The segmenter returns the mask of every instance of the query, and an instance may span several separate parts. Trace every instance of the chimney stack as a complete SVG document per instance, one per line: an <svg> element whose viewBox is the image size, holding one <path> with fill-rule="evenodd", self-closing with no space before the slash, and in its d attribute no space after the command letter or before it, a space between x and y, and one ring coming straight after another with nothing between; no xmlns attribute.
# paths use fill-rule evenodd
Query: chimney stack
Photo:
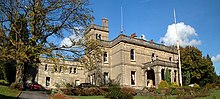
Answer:
<svg viewBox="0 0 220 99"><path fill-rule="evenodd" d="M102 18L102 25L103 29L104 29L108 31L108 19L106 18Z"/></svg>
<svg viewBox="0 0 220 99"><path fill-rule="evenodd" d="M108 19L106 18L102 18L102 26L107 27L108 27Z"/></svg>

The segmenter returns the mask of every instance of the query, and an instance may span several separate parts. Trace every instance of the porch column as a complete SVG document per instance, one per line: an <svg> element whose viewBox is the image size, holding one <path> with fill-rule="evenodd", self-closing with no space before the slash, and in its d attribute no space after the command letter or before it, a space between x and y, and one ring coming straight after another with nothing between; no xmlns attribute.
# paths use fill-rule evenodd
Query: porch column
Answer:
<svg viewBox="0 0 220 99"><path fill-rule="evenodd" d="M170 72L170 76L171 82L174 82L174 77L173 68L169 69L172 70Z"/></svg>
<svg viewBox="0 0 220 99"><path fill-rule="evenodd" d="M155 71L155 87L158 88L158 86L161 80L161 68L158 66L157 66L154 71Z"/></svg>

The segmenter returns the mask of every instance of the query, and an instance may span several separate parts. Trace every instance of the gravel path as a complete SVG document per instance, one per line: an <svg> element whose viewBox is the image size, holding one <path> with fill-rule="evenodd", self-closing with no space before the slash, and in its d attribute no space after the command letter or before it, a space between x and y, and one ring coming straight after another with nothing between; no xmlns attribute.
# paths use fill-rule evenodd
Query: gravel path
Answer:
<svg viewBox="0 0 220 99"><path fill-rule="evenodd" d="M19 99L49 99L49 95L44 91L24 91L20 94Z"/></svg>

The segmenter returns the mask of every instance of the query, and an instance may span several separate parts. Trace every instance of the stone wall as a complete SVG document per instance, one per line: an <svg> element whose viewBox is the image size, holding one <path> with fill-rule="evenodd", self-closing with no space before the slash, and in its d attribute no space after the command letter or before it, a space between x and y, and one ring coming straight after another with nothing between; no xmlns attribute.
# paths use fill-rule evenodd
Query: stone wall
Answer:
<svg viewBox="0 0 220 99"><path fill-rule="evenodd" d="M38 69L37 79L36 79L39 84L46 88L56 88L56 86L65 87L65 84L69 83L72 84L76 85L76 83L86 82L85 81L85 76L83 67L78 63L77 62L65 61L60 62L56 63L47 59L43 59L42 57L41 62L41 64L39 64ZM49 81L46 81L46 77L49 77ZM49 83L49 85L46 85L46 83ZM44 66L48 65L47 66L47 67ZM57 70L54 69L57 68ZM45 69L46 68L48 69ZM63 69L60 69L61 68Z"/></svg>

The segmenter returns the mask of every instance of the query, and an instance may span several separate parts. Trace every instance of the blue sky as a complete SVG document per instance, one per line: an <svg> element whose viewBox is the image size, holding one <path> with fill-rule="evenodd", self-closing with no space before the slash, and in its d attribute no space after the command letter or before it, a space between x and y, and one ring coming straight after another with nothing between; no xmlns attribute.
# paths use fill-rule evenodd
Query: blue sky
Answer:
<svg viewBox="0 0 220 99"><path fill-rule="evenodd" d="M177 28L179 35L183 41L182 44L190 44L197 47L202 51L203 55L209 54L212 57L217 74L220 74L220 43L219 39L220 35L220 0L91 0L90 5L94 12L93 13L95 19L93 23L101 25L101 20L103 17L108 18L109 22L109 28L110 32L109 35L111 40L118 36L120 33L120 13L121 5L123 8L123 14L124 34L129 35L136 33L138 37L144 34L146 39L149 40L153 39L154 41L159 43L163 40L166 41L165 44L173 44L168 40L172 33L174 20L173 17L173 9L176 8L177 22L178 24Z"/></svg>

